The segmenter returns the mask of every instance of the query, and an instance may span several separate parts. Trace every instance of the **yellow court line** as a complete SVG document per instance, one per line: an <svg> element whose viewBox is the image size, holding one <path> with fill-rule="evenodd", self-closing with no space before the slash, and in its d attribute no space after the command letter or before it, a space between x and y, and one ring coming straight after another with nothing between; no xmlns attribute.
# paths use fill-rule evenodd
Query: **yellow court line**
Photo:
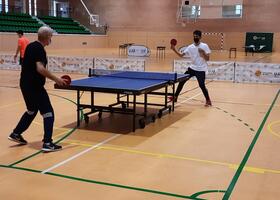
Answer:
<svg viewBox="0 0 280 200"><path fill-rule="evenodd" d="M70 130L70 128L63 128L57 127L53 127L53 129L58 130L64 130L62 131ZM42 126L43 126L43 124L35 121L31 122L35 124L37 125Z"/></svg>
<svg viewBox="0 0 280 200"><path fill-rule="evenodd" d="M88 144L78 140L65 139L63 142L63 143L72 144L83 146L88 147L90 147L94 144Z"/></svg>
<svg viewBox="0 0 280 200"><path fill-rule="evenodd" d="M280 139L280 134L279 134L274 131L273 130L272 126L276 124L280 124L280 119L279 121L275 121L267 125L267 128L269 132L277 137L279 137Z"/></svg>
<svg viewBox="0 0 280 200"><path fill-rule="evenodd" d="M57 138L65 134L66 133L70 130L72 130L70 128L66 129L68 128L63 128L55 127L52 129L57 130L62 130L63 132L59 134L53 136L55 137L53 138ZM31 123L33 123L40 126L43 126L42 123L39 123L35 121L33 122Z"/></svg>
<svg viewBox="0 0 280 200"><path fill-rule="evenodd" d="M52 138L58 138L63 135L65 135L65 133L69 133L67 132L72 129L70 129L68 130L66 130L63 132L59 134L53 136L55 137Z"/></svg>
<svg viewBox="0 0 280 200"><path fill-rule="evenodd" d="M223 162L222 162L207 160L200 159L188 157L172 155L170 154L164 154L148 152L135 150L119 148L117 147L101 146L96 149L101 150L105 150L120 151L134 154L138 154L156 157L159 158L170 158L175 159L192 161L209 164L224 166L228 167L228 168L236 170L239 166L240 165ZM269 173L280 174L280 170L274 170L262 168L259 168L248 166L244 168L244 172L245 171L253 173ZM80 146L91 147L92 145L79 142L73 140L71 141L68 140L63 142L65 143Z"/></svg>

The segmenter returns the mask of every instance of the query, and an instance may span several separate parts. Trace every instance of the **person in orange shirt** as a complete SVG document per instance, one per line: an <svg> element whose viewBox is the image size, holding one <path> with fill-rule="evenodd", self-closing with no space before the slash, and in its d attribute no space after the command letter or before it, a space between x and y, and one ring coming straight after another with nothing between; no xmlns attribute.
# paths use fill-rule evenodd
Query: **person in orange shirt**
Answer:
<svg viewBox="0 0 280 200"><path fill-rule="evenodd" d="M15 63L18 55L18 53L20 53L20 57L19 61L20 65L22 65L24 56L24 53L26 48L29 43L29 40L25 37L23 36L24 34L22 30L19 30L16 32L19 38L18 40L18 44L15 56L14 57L14 61Z"/></svg>

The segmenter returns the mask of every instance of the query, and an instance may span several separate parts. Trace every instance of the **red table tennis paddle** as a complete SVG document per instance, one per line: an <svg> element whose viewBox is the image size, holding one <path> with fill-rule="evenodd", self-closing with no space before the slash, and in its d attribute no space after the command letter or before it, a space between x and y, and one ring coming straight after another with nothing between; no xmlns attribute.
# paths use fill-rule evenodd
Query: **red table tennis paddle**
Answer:
<svg viewBox="0 0 280 200"><path fill-rule="evenodd" d="M174 46L176 46L177 42L177 40L175 39L171 39L170 44Z"/></svg>
<svg viewBox="0 0 280 200"><path fill-rule="evenodd" d="M70 85L71 81L71 77L68 75L64 75L60 77L63 79L64 79L67 85Z"/></svg>

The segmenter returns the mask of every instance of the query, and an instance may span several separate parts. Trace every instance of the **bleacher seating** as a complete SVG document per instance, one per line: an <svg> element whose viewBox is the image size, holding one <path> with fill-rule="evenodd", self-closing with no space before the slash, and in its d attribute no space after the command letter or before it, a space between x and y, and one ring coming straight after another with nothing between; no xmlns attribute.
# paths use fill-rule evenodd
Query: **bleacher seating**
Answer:
<svg viewBox="0 0 280 200"><path fill-rule="evenodd" d="M57 17L49 16L45 16L43 17L39 17L39 19L52 28L58 33L67 34L91 34L91 32L84 27L79 23L75 21L71 18Z"/></svg>
<svg viewBox="0 0 280 200"><path fill-rule="evenodd" d="M18 30L22 30L25 32L37 32L38 28L42 26L42 24L39 24L37 20L31 17L30 15L21 13L0 13L0 32L15 32Z"/></svg>
<svg viewBox="0 0 280 200"><path fill-rule="evenodd" d="M50 16L38 17L40 18L32 17L31 15L23 13L0 13L0 32L16 32L17 30L21 30L26 33L28 33L37 32L40 27L43 26L43 22L49 26L53 29L58 33L65 34L90 34L92 33L79 23L75 21L71 18L56 17Z"/></svg>

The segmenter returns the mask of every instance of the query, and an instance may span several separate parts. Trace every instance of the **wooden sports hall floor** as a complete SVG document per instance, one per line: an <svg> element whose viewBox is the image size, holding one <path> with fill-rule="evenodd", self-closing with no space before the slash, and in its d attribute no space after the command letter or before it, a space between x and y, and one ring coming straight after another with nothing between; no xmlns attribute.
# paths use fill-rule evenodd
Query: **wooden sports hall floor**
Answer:
<svg viewBox="0 0 280 200"><path fill-rule="evenodd" d="M213 107L205 108L203 96L195 81L190 81L186 84L177 104L174 112L161 118L141 129L131 132L130 117L114 114L104 114L101 121L94 115L87 126L83 121L82 126L76 129L76 113L75 109L76 93L72 91L55 90L51 81L46 84L55 112L55 120L54 141L58 141L63 147L62 151L51 153L44 153L40 152L43 130L41 117L39 113L24 136L28 140L29 144L21 147L6 139L25 110L25 106L18 86L19 76L19 71L0 70L0 125L1 129L0 140L0 200L38 200L61 199L72 200L76 199L119 200L157 200L198 199L221 200L224 196L236 200L279 200L280 192L279 188L280 182L280 111L279 84L246 84L226 82L207 81L207 86L213 102ZM118 49L94 49L80 50L66 50L48 51L49 55L90 55L95 56L118 57ZM165 59L158 60L153 55L147 61L147 71L171 71L172 61L176 57L168 51ZM280 63L280 56L276 54L259 54L244 56L244 52L238 52L237 60L252 62L269 62ZM228 60L228 52L214 52L211 60ZM105 103L112 101L112 95L98 94L98 102ZM84 77L84 75L71 74L72 78ZM155 101L161 101L156 97L150 97ZM90 95L84 94L83 98L88 99Z"/></svg>

